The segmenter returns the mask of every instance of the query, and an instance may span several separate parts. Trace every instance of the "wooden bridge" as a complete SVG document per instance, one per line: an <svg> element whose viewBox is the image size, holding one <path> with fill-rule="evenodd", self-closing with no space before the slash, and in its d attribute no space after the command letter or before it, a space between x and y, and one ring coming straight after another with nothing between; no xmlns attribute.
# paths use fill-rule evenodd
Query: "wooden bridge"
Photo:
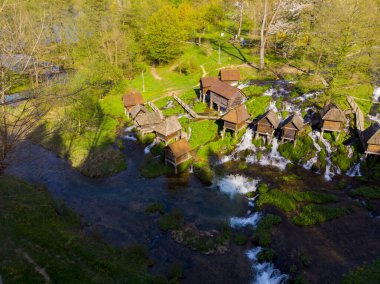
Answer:
<svg viewBox="0 0 380 284"><path fill-rule="evenodd" d="M352 110L352 114L353 112L355 115L356 128L359 136L364 148L365 148L365 143L363 133L364 129L364 115L355 101L351 96L347 96L347 100Z"/></svg>
<svg viewBox="0 0 380 284"><path fill-rule="evenodd" d="M216 120L220 118L220 116L202 115L197 114L191 107L178 97L175 95L173 95L173 98L183 107L185 111L189 113L193 118L198 119L205 119Z"/></svg>
<svg viewBox="0 0 380 284"><path fill-rule="evenodd" d="M164 116L162 112L153 102L150 101L146 103L151 107L153 111L159 113L160 116L163 120Z"/></svg>

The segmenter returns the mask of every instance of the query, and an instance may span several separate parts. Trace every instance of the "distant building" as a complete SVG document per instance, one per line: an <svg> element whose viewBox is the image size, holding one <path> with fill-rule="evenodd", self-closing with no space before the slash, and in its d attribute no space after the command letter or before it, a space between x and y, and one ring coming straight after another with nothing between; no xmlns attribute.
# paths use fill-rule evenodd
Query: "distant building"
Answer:
<svg viewBox="0 0 380 284"><path fill-rule="evenodd" d="M231 85L237 85L240 80L241 80L240 71L237 69L221 69L219 73L220 77L220 80L227 83Z"/></svg>
<svg viewBox="0 0 380 284"><path fill-rule="evenodd" d="M272 110L270 110L266 112L266 113L259 117L256 123L256 129L255 136L256 140L259 136L264 136L269 144L270 143L271 143L275 130L278 128L279 124L279 120L277 114Z"/></svg>
<svg viewBox="0 0 380 284"><path fill-rule="evenodd" d="M331 132L336 132L340 133L343 129L346 121L346 118L344 113L336 104L332 103L327 103L322 110L321 115L322 123L321 132L321 136L319 137L322 137L324 132L326 131ZM337 140L339 136L340 135L338 135Z"/></svg>
<svg viewBox="0 0 380 284"><path fill-rule="evenodd" d="M182 135L182 127L178 120L177 116L172 116L165 119L159 124L155 127L156 139L158 141L164 142L166 146L172 139L176 140L176 141L180 139Z"/></svg>
<svg viewBox="0 0 380 284"><path fill-rule="evenodd" d="M294 114L290 116L282 123L281 128L282 132L281 139L282 142L286 141L284 140L293 141L294 145L296 145L296 140L299 133L300 132L304 129L304 124L302 119L299 115L295 114Z"/></svg>
<svg viewBox="0 0 380 284"><path fill-rule="evenodd" d="M226 130L230 130L233 131L235 136L236 136L237 132L243 128L247 125L247 121L250 117L250 116L245 105L243 104L231 110L221 118L224 122L222 136L224 137Z"/></svg>
<svg viewBox="0 0 380 284"><path fill-rule="evenodd" d="M133 91L123 96L122 100L124 105L125 113L128 117L130 117L131 111L132 108L139 105L143 105L144 104L144 100L142 94L136 91Z"/></svg>
<svg viewBox="0 0 380 284"><path fill-rule="evenodd" d="M181 164L191 159L192 158L190 145L186 139L181 139L177 141L172 143L168 146L167 147L165 151L165 163L169 163L173 165L175 168L175 174L177 174L177 167Z"/></svg>
<svg viewBox="0 0 380 284"><path fill-rule="evenodd" d="M363 131L363 135L365 144L365 152L366 156L371 154L374 155L380 155L380 127L378 124L374 124L369 127Z"/></svg>
<svg viewBox="0 0 380 284"><path fill-rule="evenodd" d="M213 85L209 88L210 98L210 108L213 109L215 104L218 111L224 110L222 111L228 111L244 103L246 98L241 90L228 84L224 82L219 81Z"/></svg>

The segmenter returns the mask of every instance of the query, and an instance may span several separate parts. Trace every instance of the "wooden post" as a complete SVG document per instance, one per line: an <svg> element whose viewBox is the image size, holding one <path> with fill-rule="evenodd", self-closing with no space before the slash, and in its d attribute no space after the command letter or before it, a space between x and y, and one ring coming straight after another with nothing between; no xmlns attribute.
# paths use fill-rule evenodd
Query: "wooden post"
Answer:
<svg viewBox="0 0 380 284"><path fill-rule="evenodd" d="M340 136L340 132L341 133L339 130L338 135L335 140L335 141L339 141L338 140Z"/></svg>
<svg viewBox="0 0 380 284"><path fill-rule="evenodd" d="M293 142L294 149L296 146L296 138Z"/></svg>
<svg viewBox="0 0 380 284"><path fill-rule="evenodd" d="M321 140L323 136L324 132L323 128L321 131L321 133L319 139Z"/></svg>
<svg viewBox="0 0 380 284"><path fill-rule="evenodd" d="M177 165L174 166L175 170L175 174L176 176L178 172L177 168Z"/></svg>
<svg viewBox="0 0 380 284"><path fill-rule="evenodd" d="M218 106L217 108L219 113L220 111L220 105L218 103L217 107Z"/></svg>
<svg viewBox="0 0 380 284"><path fill-rule="evenodd" d="M212 95L210 95L210 109L213 109L213 104Z"/></svg>
<svg viewBox="0 0 380 284"><path fill-rule="evenodd" d="M224 139L226 130L225 126L224 125L222 132L222 139Z"/></svg>

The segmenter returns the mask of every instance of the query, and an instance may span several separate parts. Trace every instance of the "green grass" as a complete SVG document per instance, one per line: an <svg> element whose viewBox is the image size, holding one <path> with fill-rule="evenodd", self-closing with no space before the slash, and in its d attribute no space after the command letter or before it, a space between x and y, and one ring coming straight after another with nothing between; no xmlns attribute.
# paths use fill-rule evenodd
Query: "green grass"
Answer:
<svg viewBox="0 0 380 284"><path fill-rule="evenodd" d="M103 242L91 237L86 237L82 230L79 218L65 206L63 202L53 200L45 190L29 185L13 178L1 176L0 184L0 273L5 283L46 283L41 275L34 269L34 265L27 261L23 254L28 255L38 266L44 268L53 283L122 283L127 279L132 283L151 283L156 281L148 274L147 268L148 264L148 255L144 248L138 247L122 249L111 248Z"/></svg>
<svg viewBox="0 0 380 284"><path fill-rule="evenodd" d="M361 187L351 190L349 194L352 196L359 196L363 197L367 199L380 199L380 187L374 186L361 186Z"/></svg>
<svg viewBox="0 0 380 284"><path fill-rule="evenodd" d="M256 97L249 99L246 103L247 109L252 118L256 118L261 115L264 114L266 109L269 105L271 101L271 97L269 96L264 96L260 97Z"/></svg>
<svg viewBox="0 0 380 284"><path fill-rule="evenodd" d="M159 225L160 229L164 231L175 230L180 230L184 225L184 219L183 215L181 211L177 209L173 209L172 211L161 216L159 220Z"/></svg>
<svg viewBox="0 0 380 284"><path fill-rule="evenodd" d="M270 88L270 85L265 86L251 85L241 90L249 97L254 96L256 97L261 95Z"/></svg>
<svg viewBox="0 0 380 284"><path fill-rule="evenodd" d="M352 209L347 207L332 208L328 207L324 207L319 205L310 204L303 207L300 213L292 218L293 223L299 226L309 226L317 224L326 222L331 220L336 219L349 214L352 212Z"/></svg>
<svg viewBox="0 0 380 284"><path fill-rule="evenodd" d="M218 126L215 121L211 120L204 120L200 121L191 121L188 125L191 129L191 137L189 141L191 148L194 149L200 146L202 146L213 140L217 137L218 133ZM184 127L184 129L188 130L188 127Z"/></svg>
<svg viewBox="0 0 380 284"><path fill-rule="evenodd" d="M164 98L159 100L155 102L155 104L158 108L162 110L162 113L166 116L170 116L180 114L184 114L185 112L185 111L182 107L174 98L170 97L166 97ZM172 106L168 108L165 109L165 108L170 101L172 102Z"/></svg>
<svg viewBox="0 0 380 284"><path fill-rule="evenodd" d="M380 278L380 258L378 258L370 264L359 267L355 270L348 273L343 276L342 281L343 284L359 284L378 283Z"/></svg>
<svg viewBox="0 0 380 284"><path fill-rule="evenodd" d="M150 155L146 155L140 169L140 172L141 176L148 178L155 178L160 176L169 174L173 172L173 167L169 165L165 165L163 161L155 159Z"/></svg>
<svg viewBox="0 0 380 284"><path fill-rule="evenodd" d="M279 151L281 155L295 163L304 163L315 155L316 150L313 145L313 140L307 135L303 135L298 137L296 142L296 146L294 147L293 143L284 143L280 145L278 151Z"/></svg>
<svg viewBox="0 0 380 284"><path fill-rule="evenodd" d="M268 192L264 194L259 195L257 202L256 201L257 206L261 207L265 205L271 205L275 206L279 208L285 212L293 212L297 209L296 202L292 196L292 194L277 189L273 189Z"/></svg>
<svg viewBox="0 0 380 284"><path fill-rule="evenodd" d="M332 194L308 191L304 191L306 192L296 192L292 193L293 198L298 202L307 202L321 204L323 203L338 202L338 197Z"/></svg>
<svg viewBox="0 0 380 284"><path fill-rule="evenodd" d="M273 226L277 225L281 223L281 217L276 215L270 214L268 214L263 217L259 222L257 227L254 231L253 233L253 237L256 243L260 246L266 247L267 246L271 243L271 234Z"/></svg>

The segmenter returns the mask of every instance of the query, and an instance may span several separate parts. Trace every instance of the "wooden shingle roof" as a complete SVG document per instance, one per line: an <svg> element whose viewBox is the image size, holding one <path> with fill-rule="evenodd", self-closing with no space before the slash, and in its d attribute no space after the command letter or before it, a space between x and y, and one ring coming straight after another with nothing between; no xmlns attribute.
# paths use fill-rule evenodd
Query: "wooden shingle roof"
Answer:
<svg viewBox="0 0 380 284"><path fill-rule="evenodd" d="M150 113L143 114L139 116L135 119L136 123L140 126L145 126L157 124L162 122L162 119L159 113L155 112L148 112Z"/></svg>
<svg viewBox="0 0 380 284"><path fill-rule="evenodd" d="M260 117L257 119L258 123L262 120L266 118L267 119L268 119L271 124L274 128L277 128L279 125L279 121L278 117L274 111L272 110L270 110L268 111Z"/></svg>
<svg viewBox="0 0 380 284"><path fill-rule="evenodd" d="M221 69L220 72L220 79L223 81L240 81L240 71L237 69Z"/></svg>
<svg viewBox="0 0 380 284"><path fill-rule="evenodd" d="M325 105L322 111L321 117L322 115L322 120L327 120L331 121L342 122L346 121L346 118L344 113L336 104L332 103Z"/></svg>
<svg viewBox="0 0 380 284"><path fill-rule="evenodd" d="M142 94L136 91L133 91L123 96L123 102L125 107L129 107L141 104L144 104L144 100Z"/></svg>
<svg viewBox="0 0 380 284"><path fill-rule="evenodd" d="M208 87L210 87L217 83L220 80L216 77L202 77L200 81L201 81L201 84L203 88Z"/></svg>
<svg viewBox="0 0 380 284"><path fill-rule="evenodd" d="M165 136L168 136L182 129L182 127L178 120L179 119L175 116L171 116L163 120L160 124L156 126L155 130L156 132Z"/></svg>
<svg viewBox="0 0 380 284"><path fill-rule="evenodd" d="M134 119L138 114L141 110L144 113L149 113L148 109L147 109L142 105L137 105L133 106L130 110L131 117Z"/></svg>
<svg viewBox="0 0 380 284"><path fill-rule="evenodd" d="M372 124L372 125L363 131L363 135L366 143L369 144L376 145L380 145L380 126L376 124Z"/></svg>
<svg viewBox="0 0 380 284"><path fill-rule="evenodd" d="M282 127L291 127L291 125L293 125L295 126L297 130L301 130L303 128L304 124L302 119L299 115L295 114L294 114L290 116L282 123Z"/></svg>
<svg viewBox="0 0 380 284"><path fill-rule="evenodd" d="M218 81L217 83L212 86L211 86L209 90L214 93L229 100L243 93L238 88L231 86L228 84L224 82Z"/></svg>
<svg viewBox="0 0 380 284"><path fill-rule="evenodd" d="M179 157L191 151L191 149L190 145L187 140L184 138L174 142L168 146L168 149L172 152L175 157Z"/></svg>
<svg viewBox="0 0 380 284"><path fill-rule="evenodd" d="M245 105L243 104L231 110L226 114L222 117L222 120L233 123L238 124L242 122L244 122L250 118L250 116Z"/></svg>

